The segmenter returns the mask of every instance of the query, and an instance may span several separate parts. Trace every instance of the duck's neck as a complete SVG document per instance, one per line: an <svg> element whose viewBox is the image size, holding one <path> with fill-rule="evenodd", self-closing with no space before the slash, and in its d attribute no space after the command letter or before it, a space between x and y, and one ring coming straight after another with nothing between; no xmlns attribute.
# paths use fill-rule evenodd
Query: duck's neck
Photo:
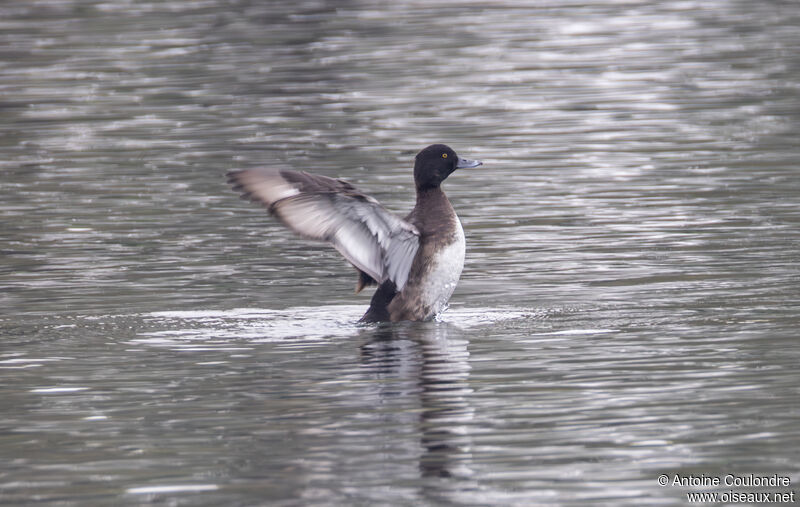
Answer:
<svg viewBox="0 0 800 507"><path fill-rule="evenodd" d="M407 218L413 224L417 227L422 234L425 241L432 241L439 237L451 237L455 228L460 227L456 213L442 189L438 186L434 188L417 189L417 196L416 205Z"/></svg>
<svg viewBox="0 0 800 507"><path fill-rule="evenodd" d="M447 198L440 186L433 187L417 188L416 197L416 202L418 206L423 202L429 203L448 202Z"/></svg>
<svg viewBox="0 0 800 507"><path fill-rule="evenodd" d="M421 189L417 189L415 212L416 211L422 215L418 218L423 222L440 220L455 216L455 212L450 202L440 186Z"/></svg>

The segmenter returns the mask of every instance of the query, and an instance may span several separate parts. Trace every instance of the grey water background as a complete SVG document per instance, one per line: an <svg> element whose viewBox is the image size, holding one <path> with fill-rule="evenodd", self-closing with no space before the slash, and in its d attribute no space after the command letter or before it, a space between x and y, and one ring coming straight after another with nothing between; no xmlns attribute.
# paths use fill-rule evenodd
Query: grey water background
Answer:
<svg viewBox="0 0 800 507"><path fill-rule="evenodd" d="M712 488L659 487L658 475L778 475L791 477L793 490L800 480L799 265L800 227L800 2L734 0L465 2L427 1L6 1L0 11L0 503L224 505L686 505L685 492ZM259 209L239 199L225 184L224 171L240 167L279 166L346 178L401 215L413 206L412 159L419 148L441 141L486 165L454 174L444 185L464 224L468 243L465 269L449 310L439 322L358 327L370 295L353 295L354 271L333 251L295 237Z"/></svg>

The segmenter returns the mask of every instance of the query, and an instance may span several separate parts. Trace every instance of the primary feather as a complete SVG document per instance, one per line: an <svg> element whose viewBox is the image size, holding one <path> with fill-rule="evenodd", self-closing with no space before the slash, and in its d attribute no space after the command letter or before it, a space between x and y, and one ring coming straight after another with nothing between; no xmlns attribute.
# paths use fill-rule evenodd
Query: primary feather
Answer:
<svg viewBox="0 0 800 507"><path fill-rule="evenodd" d="M412 263L419 247L419 232L416 227L388 211L375 199L361 192L349 183L324 176L295 171L267 169L249 169L228 173L229 180L244 197L263 204L289 228L307 238L329 242L352 264L379 284L391 279L399 292L405 286ZM360 275L358 290L368 281Z"/></svg>

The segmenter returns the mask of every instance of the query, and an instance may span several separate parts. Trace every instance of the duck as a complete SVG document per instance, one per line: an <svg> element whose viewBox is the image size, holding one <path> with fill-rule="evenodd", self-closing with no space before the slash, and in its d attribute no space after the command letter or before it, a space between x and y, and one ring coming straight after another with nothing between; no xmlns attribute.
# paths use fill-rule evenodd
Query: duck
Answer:
<svg viewBox="0 0 800 507"><path fill-rule="evenodd" d="M466 248L465 236L461 222L440 185L456 170L479 167L483 162L459 157L453 149L443 144L433 144L421 150L415 157L413 173L416 192L416 204L403 219L387 210L375 199L344 180L307 172L282 169L258 168L235 170L227 172L228 182L243 198L260 204L287 227L302 237L331 244L357 271L356 294L369 286L377 286L368 309L359 322L365 323L432 320L445 311L463 270Z"/></svg>

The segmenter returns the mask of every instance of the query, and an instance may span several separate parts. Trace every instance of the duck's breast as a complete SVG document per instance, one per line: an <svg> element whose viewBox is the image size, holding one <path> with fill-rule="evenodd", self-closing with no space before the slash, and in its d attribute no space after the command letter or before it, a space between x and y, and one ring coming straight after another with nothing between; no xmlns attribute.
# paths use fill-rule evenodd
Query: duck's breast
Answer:
<svg viewBox="0 0 800 507"><path fill-rule="evenodd" d="M462 226L459 219L455 216L455 227L449 243L441 242L434 242L430 261L427 265L427 269L421 274L418 286L414 288L418 293L419 299L426 314L423 319L433 318L447 308L447 304L455 289L463 269L465 257L465 238Z"/></svg>

